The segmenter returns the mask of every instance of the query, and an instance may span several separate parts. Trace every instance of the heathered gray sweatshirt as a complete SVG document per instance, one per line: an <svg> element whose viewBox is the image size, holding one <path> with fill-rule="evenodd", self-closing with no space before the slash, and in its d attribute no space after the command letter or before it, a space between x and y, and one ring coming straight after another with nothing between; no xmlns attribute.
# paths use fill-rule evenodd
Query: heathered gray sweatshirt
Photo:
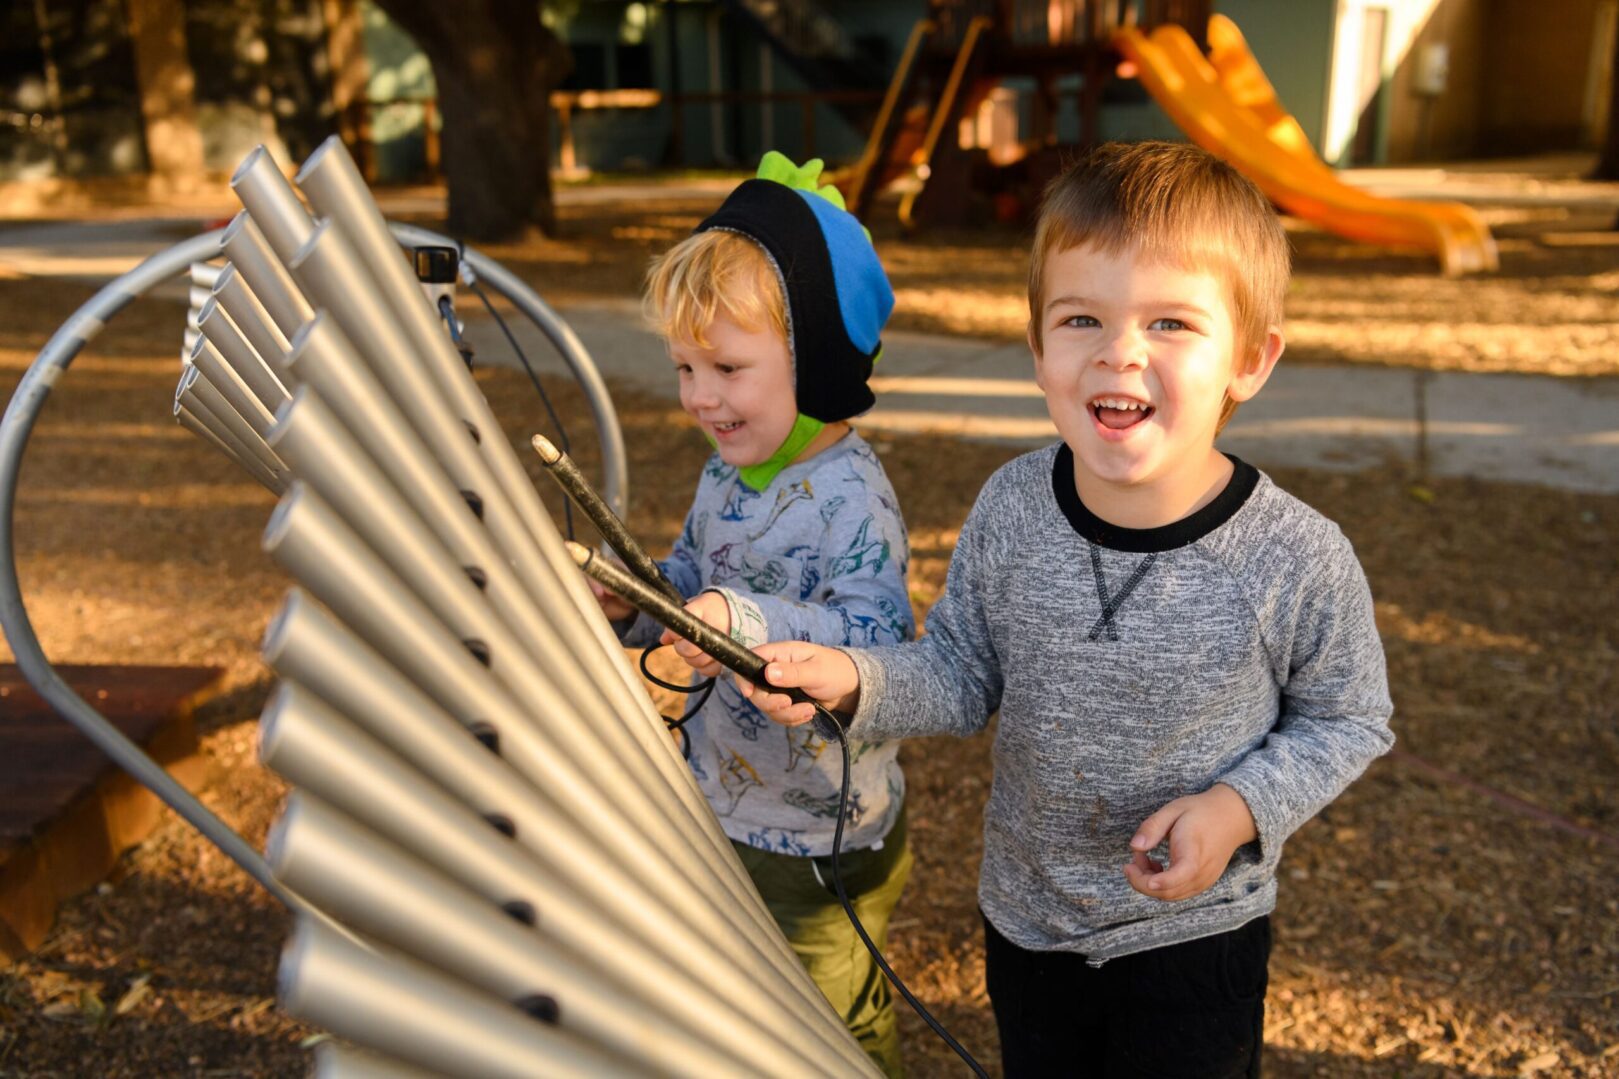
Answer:
<svg viewBox="0 0 1619 1079"><path fill-rule="evenodd" d="M1274 908L1276 867L1285 839L1392 745L1385 664L1367 584L1349 543L1335 526L1240 460L1226 489L1209 505L1171 526L1122 530L1090 514L1074 491L1071 450L1060 444L1013 460L988 480L962 530L943 593L917 643L850 652L861 674L861 701L849 733L865 739L975 733L1000 710L993 751L994 776L985 818L979 903L999 932L1024 949L1078 952L1096 961L1230 930ZM1138 824L1173 798L1202 791L1225 782L1247 800L1260 838L1238 850L1220 880L1196 897L1171 903L1135 893L1122 872Z"/></svg>

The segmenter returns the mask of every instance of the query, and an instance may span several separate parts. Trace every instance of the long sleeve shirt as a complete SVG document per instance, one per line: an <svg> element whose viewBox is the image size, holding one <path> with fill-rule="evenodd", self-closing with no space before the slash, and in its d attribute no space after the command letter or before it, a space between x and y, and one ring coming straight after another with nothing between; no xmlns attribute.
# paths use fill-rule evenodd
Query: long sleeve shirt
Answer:
<svg viewBox="0 0 1619 1079"><path fill-rule="evenodd" d="M916 632L906 585L908 540L895 495L877 457L866 442L853 432L813 457L785 468L763 491L752 491L716 454L707 462L682 532L669 558L660 564L671 582L688 599L705 590L717 591L728 602L732 637L747 645L794 639L829 645L865 647L910 640ZM841 787L841 753L814 733L813 725L789 728L776 725L744 699L726 673L701 711L687 725L690 767L729 837L759 848L792 855L821 857L831 852ZM845 851L878 845L895 820L905 792L895 744L851 738L851 794L843 842ZM654 644L661 627L641 615L621 634L626 646Z"/></svg>
<svg viewBox="0 0 1619 1079"><path fill-rule="evenodd" d="M975 733L999 710L979 894L984 913L1003 935L1025 949L1078 952L1094 961L1230 930L1274 908L1276 867L1285 839L1392 745L1385 664L1368 586L1349 543L1336 526L1239 460L1224 492L1188 518L1161 528L1134 530L1109 525L1087 510L1074 490L1072 451L1061 445L1016 458L990 478L962 530L942 595L919 642L851 653L861 675L861 701L849 733L866 738ZM1259 839L1238 849L1218 882L1196 897L1172 903L1135 893L1122 873L1138 824L1175 797L1203 792L1225 782L1246 799Z"/></svg>

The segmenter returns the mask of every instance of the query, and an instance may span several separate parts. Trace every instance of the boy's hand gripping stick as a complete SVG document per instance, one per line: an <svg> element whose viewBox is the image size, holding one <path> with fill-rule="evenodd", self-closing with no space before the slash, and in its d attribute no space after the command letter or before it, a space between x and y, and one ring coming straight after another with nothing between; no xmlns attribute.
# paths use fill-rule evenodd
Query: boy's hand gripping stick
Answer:
<svg viewBox="0 0 1619 1079"><path fill-rule="evenodd" d="M676 603L667 600L650 586L609 561L596 558L594 552L578 543L569 542L567 546L570 554L586 574L678 635L696 645L728 669L755 684L785 694L796 703L811 703L817 710L814 722L818 733L827 740L836 740L839 732L829 729L828 724L834 721L847 728L847 722L819 705L801 690L772 686L764 676L766 661L756 653L726 636Z"/></svg>
<svg viewBox="0 0 1619 1079"><path fill-rule="evenodd" d="M684 604L684 599L630 533L622 521L590 485L571 458L542 435L534 435L530 442L550 475L579 509L587 515L610 547L621 557L634 574L677 608ZM647 610L625 593L614 587L613 591L642 609ZM647 611L666 625L670 624L654 612Z"/></svg>

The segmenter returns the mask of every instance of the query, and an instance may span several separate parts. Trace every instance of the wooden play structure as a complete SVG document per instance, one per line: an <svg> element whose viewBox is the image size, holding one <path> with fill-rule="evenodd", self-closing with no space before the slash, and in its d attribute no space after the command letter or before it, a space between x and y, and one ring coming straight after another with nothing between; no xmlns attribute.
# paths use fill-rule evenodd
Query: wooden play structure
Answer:
<svg viewBox="0 0 1619 1079"><path fill-rule="evenodd" d="M998 0L931 0L928 15L917 23L892 79L862 156L844 184L850 210L866 216L878 191L892 184L903 188L899 212L904 227L913 228L923 220L941 223L963 221L979 215L984 198L998 195L1027 201L1058 168L1059 83L1079 77L1077 104L1081 145L1096 142L1100 106L1115 81L1115 35L1126 26L1176 25L1200 36L1209 19L1211 0ZM1036 88L1028 125L1014 145L963 150L957 133L1004 81L1014 78L1034 80Z"/></svg>
<svg viewBox="0 0 1619 1079"><path fill-rule="evenodd" d="M1032 210L1044 185L1061 168L1061 152L1096 143L1100 106L1138 84L1190 138L1249 176L1281 210L1354 241L1430 251L1447 274L1494 271L1498 265L1495 240L1476 212L1461 204L1380 198L1345 183L1318 155L1295 118L1285 109L1234 22L1211 11L1211 0L932 0L928 16L917 23L891 81L861 159L842 182L850 209L868 218L878 192L891 185L901 191L898 213L902 226L1020 218ZM988 137L965 129L1004 81L1032 80L1036 86L1026 123L1013 119ZM1072 86L1076 75L1079 141L1065 148L1058 143L1059 85Z"/></svg>

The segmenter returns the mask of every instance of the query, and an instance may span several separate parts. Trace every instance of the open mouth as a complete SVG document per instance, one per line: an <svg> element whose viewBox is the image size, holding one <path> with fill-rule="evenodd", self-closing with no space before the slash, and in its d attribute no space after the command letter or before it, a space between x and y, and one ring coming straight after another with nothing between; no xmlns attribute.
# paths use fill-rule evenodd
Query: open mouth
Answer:
<svg viewBox="0 0 1619 1079"><path fill-rule="evenodd" d="M744 426L744 421L733 421L724 423L716 423L711 425L717 436L733 434Z"/></svg>
<svg viewBox="0 0 1619 1079"><path fill-rule="evenodd" d="M1101 397L1090 401L1089 408L1099 424L1111 430L1125 430L1135 426L1150 417L1155 411L1154 407L1139 400L1121 397Z"/></svg>

